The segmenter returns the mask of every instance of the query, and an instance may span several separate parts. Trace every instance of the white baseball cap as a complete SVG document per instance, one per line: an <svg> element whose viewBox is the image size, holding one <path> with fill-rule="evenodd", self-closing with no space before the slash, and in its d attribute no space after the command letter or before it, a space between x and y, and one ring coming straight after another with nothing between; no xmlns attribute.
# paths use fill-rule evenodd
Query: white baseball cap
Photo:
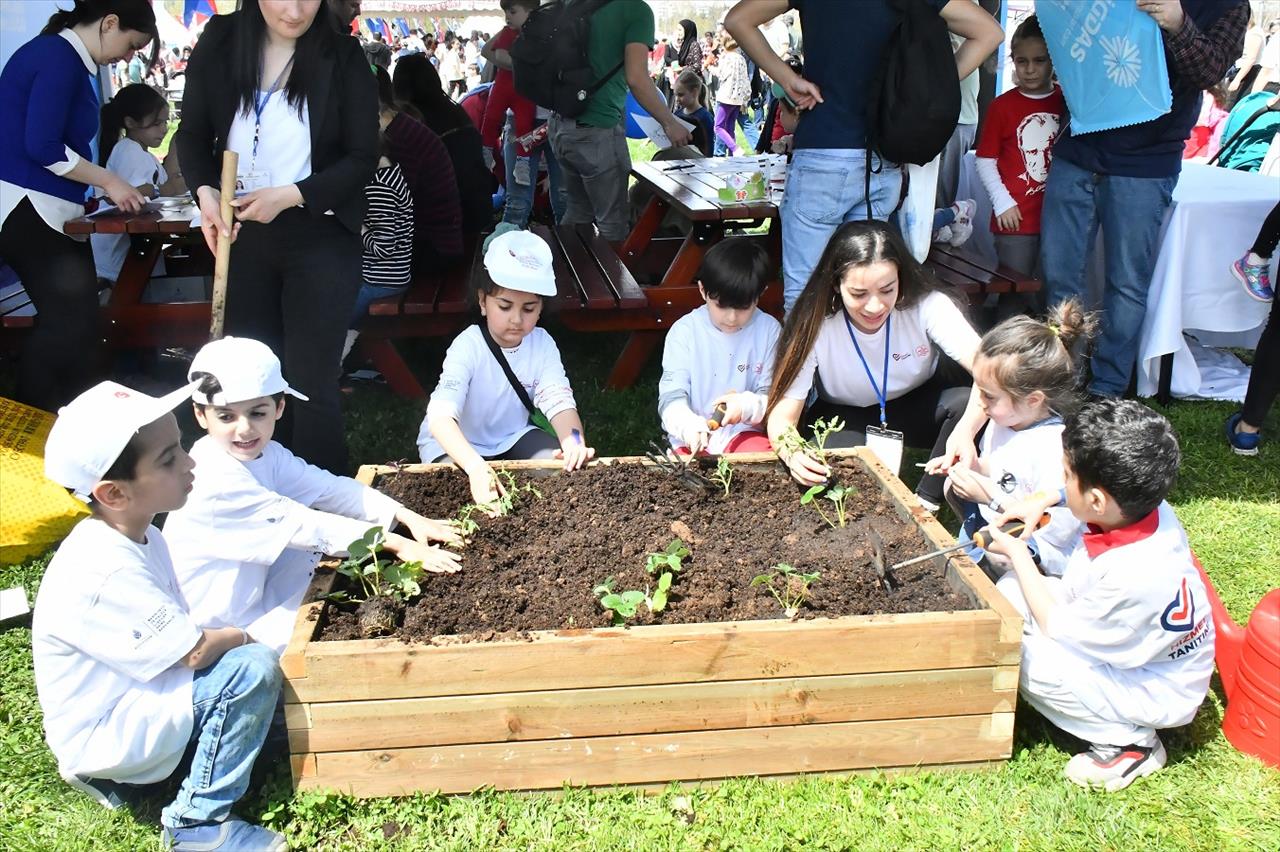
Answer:
<svg viewBox="0 0 1280 852"><path fill-rule="evenodd" d="M531 232L517 230L499 235L493 239L485 253L484 265L494 283L508 289L549 297L556 296L556 286L551 249L544 240Z"/></svg>
<svg viewBox="0 0 1280 852"><path fill-rule="evenodd" d="M221 392L209 396L195 389L191 394L191 399L198 404L220 406L251 400L284 392L304 401L309 399L288 385L282 375L280 361L266 344L250 338L225 337L204 345L192 360L187 377L194 379L197 373L206 373L215 377L222 388Z"/></svg>
<svg viewBox="0 0 1280 852"><path fill-rule="evenodd" d="M44 469L47 478L73 491L76 497L86 502L91 501L91 492L119 457L135 433L145 426L159 419L189 399L194 382L158 398L107 380L82 393L59 411L46 443L44 453Z"/></svg>

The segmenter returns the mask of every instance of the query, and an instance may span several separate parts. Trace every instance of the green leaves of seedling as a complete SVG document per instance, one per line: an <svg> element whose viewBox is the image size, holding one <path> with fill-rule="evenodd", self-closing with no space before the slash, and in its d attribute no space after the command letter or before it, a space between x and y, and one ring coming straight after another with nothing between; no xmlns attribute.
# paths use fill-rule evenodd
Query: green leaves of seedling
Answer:
<svg viewBox="0 0 1280 852"><path fill-rule="evenodd" d="M848 497L857 492L855 488L837 484L833 485L819 484L808 489L800 499L801 505L813 505L827 524L833 528L846 526L848 521L845 503ZM819 495L832 502L835 512L834 520L824 512L820 503L813 502Z"/></svg>
<svg viewBox="0 0 1280 852"><path fill-rule="evenodd" d="M384 550L385 532L381 527L374 527L367 531L364 536L348 545L348 558L337 567L337 572L351 580L359 586L363 597L359 598L341 591L330 594L328 599L341 602L367 600L380 596L392 597L402 601L421 594L420 580L425 572L420 562L396 562L392 560L379 560L379 554Z"/></svg>
<svg viewBox="0 0 1280 852"><path fill-rule="evenodd" d="M731 483L733 476L733 469L727 459L722 456L717 459L716 469L715 472L709 475L710 479L718 484L722 487L725 497L729 496Z"/></svg>
<svg viewBox="0 0 1280 852"><path fill-rule="evenodd" d="M634 590L614 593L614 577L609 577L593 589L593 594L599 598L602 607L613 612L613 625L620 626L635 615L640 604L644 603L652 613L663 611L669 601L671 588L676 574L682 570L682 561L692 553L680 538L675 538L662 551L648 554L645 566L647 572L657 576L656 587L651 593Z"/></svg>
<svg viewBox="0 0 1280 852"><path fill-rule="evenodd" d="M657 587L649 601L649 605L652 612L657 612L663 610L667 604L669 592L672 582L673 574L669 572L663 572L658 580Z"/></svg>
<svg viewBox="0 0 1280 852"><path fill-rule="evenodd" d="M799 572L790 564L780 563L771 567L768 572L754 577L750 584L751 587L765 586L782 607L786 616L793 619L798 615L800 606L812 596L810 588L820 577L819 572Z"/></svg>
<svg viewBox="0 0 1280 852"><path fill-rule="evenodd" d="M612 611L612 623L616 626L623 626L627 619L634 617L640 604L646 602L647 596L642 592L634 590L619 592L613 592L614 577L609 577L593 589L593 594L600 598L600 602L603 608Z"/></svg>
<svg viewBox="0 0 1280 852"><path fill-rule="evenodd" d="M648 573L655 574L661 571L679 572L682 567L682 560L690 555L690 551L681 539L677 538L669 543L663 551L656 553L650 553L647 558L645 568Z"/></svg>

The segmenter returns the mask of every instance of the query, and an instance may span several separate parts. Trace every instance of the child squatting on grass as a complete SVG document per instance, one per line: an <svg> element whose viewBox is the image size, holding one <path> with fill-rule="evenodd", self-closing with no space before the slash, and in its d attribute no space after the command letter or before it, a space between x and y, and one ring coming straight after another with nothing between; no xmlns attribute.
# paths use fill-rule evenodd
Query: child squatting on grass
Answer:
<svg viewBox="0 0 1280 852"><path fill-rule="evenodd" d="M283 836L230 816L231 807L245 792L276 707L282 681L276 654L237 627L204 625L191 615L178 587L165 539L152 524L155 514L182 508L192 487L194 462L181 447L178 424L170 411L190 397L190 385L157 399L108 381L82 393L60 411L45 447L45 474L89 504L92 516L81 521L61 544L40 585L35 608L32 637L36 687L43 712L46 737L64 779L111 809L122 804L123 785L157 783L174 773L190 745L195 752L174 800L161 811L162 848L179 850L285 849Z"/></svg>
<svg viewBox="0 0 1280 852"><path fill-rule="evenodd" d="M1071 353L1074 342L1091 334L1096 321L1072 299L1057 305L1043 321L1024 316L1010 317L982 337L973 364L973 377L983 411L990 420L981 438L980 455L969 464L946 465L944 459L930 460L926 472L947 471L946 495L962 525L957 540L970 542L975 532L992 521L1006 507L1037 493L1057 493L1065 483L1062 465L1062 416L1078 407L1077 380ZM1084 526L1064 507L1049 510L1053 521L1036 532L1030 543L1043 571L1059 575ZM969 553L994 579L1007 567L1007 561L974 546Z"/></svg>
<svg viewBox="0 0 1280 852"><path fill-rule="evenodd" d="M242 628L256 641L282 654L291 634L297 612L321 554L343 554L374 525L386 529L385 548L403 560L420 562L427 571L448 572L459 570L458 554L427 544L431 541L457 542L457 533L447 522L429 520L366 485L311 465L272 439L276 423L285 411L285 394L305 399L282 377L280 361L265 343L246 338L229 337L206 344L194 357L187 376L198 383L191 396L197 422L209 433L194 443L190 453L201 471L185 506L169 514L165 526L180 590L199 624ZM413 538L389 531L399 523Z"/></svg>
<svg viewBox="0 0 1280 852"><path fill-rule="evenodd" d="M757 303L769 280L770 262L766 250L747 237L732 237L717 244L706 253L698 273L699 292L706 303L674 323L667 336L663 353L663 370L659 385L659 415L672 447L696 454L705 450L711 453L766 451L772 448L762 426L780 326L777 320L758 309ZM719 428L713 431L708 423L717 406L726 406Z"/></svg>
<svg viewBox="0 0 1280 852"><path fill-rule="evenodd" d="M1020 691L1027 701L1055 725L1091 744L1067 763L1065 776L1079 785L1115 791L1163 767L1168 756L1156 730L1189 724L1206 695L1214 665L1214 627L1206 593L1193 559L1184 530L1165 498L1174 483L1180 460L1179 445L1168 420L1137 402L1103 399L1065 416L1063 432L1065 487L1059 494L1036 494L995 520L999 524L1017 516L1031 524L1047 508L1062 501L1088 528L1071 554L1062 578L1044 577L1036 568L1025 541L993 530L990 549L1011 559L1013 568L996 586L1024 616Z"/></svg>
<svg viewBox="0 0 1280 852"><path fill-rule="evenodd" d="M548 332L536 325L546 299L556 295L551 249L542 238L525 231L510 231L493 238L484 254L486 273L477 294L482 320L458 335L448 348L439 381L431 396L417 440L422 462L430 463L449 458L468 474L472 496L477 505L495 506L502 488L486 460L563 458L565 471L582 468L596 453L588 444L558 349Z"/></svg>

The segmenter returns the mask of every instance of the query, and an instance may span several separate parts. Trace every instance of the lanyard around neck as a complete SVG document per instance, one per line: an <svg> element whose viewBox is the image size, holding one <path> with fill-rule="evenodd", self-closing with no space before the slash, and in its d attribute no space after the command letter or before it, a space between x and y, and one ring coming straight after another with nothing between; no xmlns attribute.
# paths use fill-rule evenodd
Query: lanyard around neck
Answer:
<svg viewBox="0 0 1280 852"><path fill-rule="evenodd" d="M866 360L861 351L850 319L847 310L842 310L847 330L856 352L860 360L879 403L881 428L887 428L887 418L886 414L887 400L887 379L890 349L891 313L886 319L885 325L884 358L884 364L881 384L877 385Z"/></svg>
<svg viewBox="0 0 1280 852"><path fill-rule="evenodd" d="M269 100L279 89L294 62L294 56L291 55L269 90L260 99L255 92L254 102L255 124L250 170L252 171L256 161L260 139L262 115Z"/></svg>

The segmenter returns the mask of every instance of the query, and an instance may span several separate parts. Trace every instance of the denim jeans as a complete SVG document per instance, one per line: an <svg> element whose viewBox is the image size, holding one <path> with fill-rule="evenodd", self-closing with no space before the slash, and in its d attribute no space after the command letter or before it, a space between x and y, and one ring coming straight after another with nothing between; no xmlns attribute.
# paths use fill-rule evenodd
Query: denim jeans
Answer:
<svg viewBox="0 0 1280 852"><path fill-rule="evenodd" d="M1053 305L1073 297L1087 303L1086 266L1100 226L1105 236L1105 281L1100 332L1093 349L1090 393L1108 396L1123 396L1129 385L1136 361L1138 339L1145 315L1148 292L1157 257L1159 238L1178 177L1138 178L1094 174L1060 158L1053 162L1046 185L1042 216L1040 258L1045 277L1047 305Z"/></svg>
<svg viewBox="0 0 1280 852"><path fill-rule="evenodd" d="M537 178L540 160L545 156L550 186L549 193L554 218L558 223L564 217L566 204L560 164L547 141L529 153L529 165L530 183L523 185L517 184L514 178L514 169L517 158L515 136L509 117L504 137L503 153L506 176L506 195L502 221L526 229L531 215L536 194Z"/></svg>
<svg viewBox="0 0 1280 852"><path fill-rule="evenodd" d="M784 286L784 309L788 312L805 287L832 234L843 222L866 219L865 169L867 152L862 149L802 149L795 152L787 173L787 184L781 209ZM902 182L900 166L877 158L872 162L881 164L880 172L871 174L871 205L874 218L884 220L897 206Z"/></svg>
<svg viewBox="0 0 1280 852"><path fill-rule="evenodd" d="M631 162L622 124L607 128L579 125L577 121L553 114L549 122L549 140L553 153L559 161L564 179L566 207L561 221L565 224L596 224L602 237L607 241L618 243L626 239L631 225L627 193Z"/></svg>
<svg viewBox="0 0 1280 852"><path fill-rule="evenodd" d="M190 771L182 783L174 801L163 810L160 822L169 829L226 820L234 803L246 792L255 759L262 747L275 710L280 691L281 675L277 656L269 647L255 643L229 650L215 663L195 673L193 687L194 722L192 736L195 746Z"/></svg>
<svg viewBox="0 0 1280 852"><path fill-rule="evenodd" d="M407 290L408 285L398 286L373 285L363 281L357 297L349 327L351 329L357 329L361 327L366 316L370 305L375 300L400 294Z"/></svg>

